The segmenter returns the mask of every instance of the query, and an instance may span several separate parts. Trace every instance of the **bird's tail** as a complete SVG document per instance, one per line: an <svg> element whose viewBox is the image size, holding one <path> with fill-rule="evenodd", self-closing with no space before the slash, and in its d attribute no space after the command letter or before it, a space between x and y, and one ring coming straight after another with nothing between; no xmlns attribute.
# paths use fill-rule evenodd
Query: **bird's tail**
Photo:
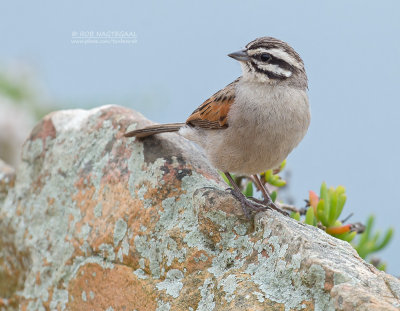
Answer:
<svg viewBox="0 0 400 311"><path fill-rule="evenodd" d="M144 128L131 131L124 134L125 137L133 137L142 138L156 134L161 133L169 132L173 132L180 131L178 130L186 124L184 123L172 123L170 124L162 124L150 126Z"/></svg>

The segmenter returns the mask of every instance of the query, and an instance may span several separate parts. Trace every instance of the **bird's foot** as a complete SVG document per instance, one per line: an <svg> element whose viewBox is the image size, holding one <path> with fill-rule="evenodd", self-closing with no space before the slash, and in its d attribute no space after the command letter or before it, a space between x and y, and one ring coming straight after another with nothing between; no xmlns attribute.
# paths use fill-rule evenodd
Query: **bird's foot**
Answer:
<svg viewBox="0 0 400 311"><path fill-rule="evenodd" d="M255 211L257 212L264 211L272 207L270 207L258 202L250 200L241 192L231 188L226 189L241 203L241 206L246 217L249 219L251 218L250 215L251 211Z"/></svg>
<svg viewBox="0 0 400 311"><path fill-rule="evenodd" d="M260 200L253 197L250 197L250 199L257 203L268 207L277 211L285 216L289 216L289 213L288 213L277 206L272 200L273 199L268 199Z"/></svg>

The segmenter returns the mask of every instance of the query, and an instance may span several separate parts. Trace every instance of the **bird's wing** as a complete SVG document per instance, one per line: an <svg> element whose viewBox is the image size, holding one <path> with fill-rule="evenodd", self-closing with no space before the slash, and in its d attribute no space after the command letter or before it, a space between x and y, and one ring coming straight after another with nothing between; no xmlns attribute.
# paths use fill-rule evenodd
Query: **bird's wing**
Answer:
<svg viewBox="0 0 400 311"><path fill-rule="evenodd" d="M235 98L235 92L236 86L240 78L239 78L218 92L213 95L208 99L193 112L187 120L186 124L197 127L208 129L219 129L228 127L228 122L227 117L231 106L234 102Z"/></svg>

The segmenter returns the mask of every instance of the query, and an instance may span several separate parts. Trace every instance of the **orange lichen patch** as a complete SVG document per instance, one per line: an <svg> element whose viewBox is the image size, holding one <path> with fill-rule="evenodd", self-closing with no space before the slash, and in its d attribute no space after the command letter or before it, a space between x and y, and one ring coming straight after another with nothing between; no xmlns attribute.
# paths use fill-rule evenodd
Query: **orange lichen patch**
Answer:
<svg viewBox="0 0 400 311"><path fill-rule="evenodd" d="M269 256L268 252L264 249L263 251L262 249L261 255L266 258L269 258Z"/></svg>
<svg viewBox="0 0 400 311"><path fill-rule="evenodd" d="M229 275L235 275L238 285L235 289L232 296L226 293L221 287L214 291L215 297L215 306L214 310L244 310L248 311L273 310L285 310L285 304L276 302L269 300L265 296L260 290L259 286L250 280L247 274L243 273L243 269L234 274ZM261 295L262 299L259 299Z"/></svg>
<svg viewBox="0 0 400 311"><path fill-rule="evenodd" d="M305 305L305 308L301 310L309 311L307 310L315 310L315 306L313 301L308 301L304 300L300 303L303 305Z"/></svg>
<svg viewBox="0 0 400 311"><path fill-rule="evenodd" d="M92 186L92 183L88 181L90 181L90 175L83 175L85 176L80 176L78 180L74 183L75 188L79 190L85 190L85 191Z"/></svg>
<svg viewBox="0 0 400 311"><path fill-rule="evenodd" d="M71 223L74 219L74 215L73 214L69 214L68 217L68 223Z"/></svg>
<svg viewBox="0 0 400 311"><path fill-rule="evenodd" d="M158 206L154 206L146 208L143 207L143 203L140 199L136 199L131 201L129 205L129 209L127 209L131 212L127 216L128 222L128 226L135 235L141 233L143 233L141 228L146 227L146 232L152 232L156 224L159 219Z"/></svg>
<svg viewBox="0 0 400 311"><path fill-rule="evenodd" d="M206 272L199 274L196 272L191 275L186 275L183 285L178 297L173 299L169 296L163 297L163 301L169 302L171 306L171 310L181 311L192 310L197 310L199 303L201 299L201 294L200 290L193 290L196 289L201 288L206 278L210 277L210 274Z"/></svg>
<svg viewBox="0 0 400 311"><path fill-rule="evenodd" d="M23 302L21 296L16 295L12 297L11 297L6 300L0 298L0 310L22 310L22 311L26 310L27 306L27 303L24 310L22 307Z"/></svg>
<svg viewBox="0 0 400 311"><path fill-rule="evenodd" d="M94 249L103 243L112 243L115 225L118 219L124 219L127 223L127 227L132 230L134 227L140 225L132 217L133 215L144 214L146 213L143 208L143 203L137 199L132 199L126 185L122 184L118 184L106 188L101 185L98 199L94 201L94 206L87 210L85 216L82 220L82 222L87 223L93 227L88 239ZM96 217L94 214L94 208L99 204L101 204L101 217ZM98 233L100 232L103 238L99 241Z"/></svg>
<svg viewBox="0 0 400 311"><path fill-rule="evenodd" d="M31 189L32 192L40 192L45 184L46 184L46 181L49 176L49 174L48 172L44 172L44 173L38 175L37 177L32 184Z"/></svg>
<svg viewBox="0 0 400 311"><path fill-rule="evenodd" d="M43 307L44 305L45 310L53 310L50 308L50 304L53 298L53 294L54 290L51 286L48 290L48 297L47 301L43 302ZM57 310L61 309L58 306Z"/></svg>
<svg viewBox="0 0 400 311"><path fill-rule="evenodd" d="M16 175L14 169L8 166L3 164L0 168L1 170L2 176L0 179L0 194L6 195L10 189L14 187L15 185Z"/></svg>
<svg viewBox="0 0 400 311"><path fill-rule="evenodd" d="M199 213L199 230L205 235L212 245L214 245L218 244L221 240L221 232L218 230L220 229L218 225L214 222L204 215L204 213Z"/></svg>
<svg viewBox="0 0 400 311"><path fill-rule="evenodd" d="M16 215L19 216L23 215L25 206L22 206L20 202L18 202L16 211Z"/></svg>
<svg viewBox="0 0 400 311"><path fill-rule="evenodd" d="M36 279L35 282L36 280L36 285L40 285L41 283L40 272L39 270L36 274Z"/></svg>
<svg viewBox="0 0 400 311"><path fill-rule="evenodd" d="M212 261L214 257L209 255L204 251L200 250L187 255L186 260L183 264L183 267L186 267L187 271L189 274L196 271L202 271L206 270L206 268L210 267L212 263Z"/></svg>
<svg viewBox="0 0 400 311"><path fill-rule="evenodd" d="M131 239L127 242L131 245L134 245L133 240L135 236L141 233L141 228L144 223L146 226L155 224L159 217L156 206L147 209L143 208L143 202L137 198L132 198L126 183L111 184L111 183L101 184L96 194L96 190L94 186L85 185L81 180L77 182L82 188L73 197L78 208L80 208L82 217L80 221L76 223L74 231L77 233L71 242L74 246L75 252L69 261L71 264L76 256L84 255L80 249L84 242L88 242L94 253L99 253L99 247L103 244L113 244L115 225L119 219L123 219L127 224L127 228L133 233ZM138 258L134 256L124 256L124 263L134 267L138 265ZM84 229L84 225L86 231L88 225L90 228L85 241L81 234ZM99 213L95 214L95 209L101 205L101 217ZM113 250L116 254L120 245L117 245ZM131 246L130 252L134 252Z"/></svg>
<svg viewBox="0 0 400 311"><path fill-rule="evenodd" d="M235 310L258 311L262 310L281 311L286 311L285 304L272 301L265 298L262 302L258 300L256 296L252 293L259 291L255 288L254 292L248 291L244 293L240 292L240 287L235 294L235 298L230 301L227 300L224 292L218 292L215 300L216 302L215 310ZM294 310L295 309L289 309Z"/></svg>
<svg viewBox="0 0 400 311"><path fill-rule="evenodd" d="M164 173L162 178L165 182L178 184L176 185L180 186L180 182L183 177L187 175L191 175L193 170L192 166L183 162L183 163L172 162L167 160L164 164L162 169Z"/></svg>
<svg viewBox="0 0 400 311"><path fill-rule="evenodd" d="M55 198L52 198L48 197L47 200L48 205L50 206L54 204L55 200Z"/></svg>
<svg viewBox="0 0 400 311"><path fill-rule="evenodd" d="M325 270L325 277L324 290L328 292L330 292L334 286L334 273L333 271L329 271Z"/></svg>
<svg viewBox="0 0 400 311"><path fill-rule="evenodd" d="M119 113L121 116L125 116L129 115L130 111L126 108L120 107L112 107L112 109L102 109L101 111L101 115L97 117L95 129L98 130L96 129L102 128L103 124L103 122L107 120L111 120L112 122L113 127L116 128L120 126L121 124L122 123L120 122L129 124L129 120L131 122L127 117L126 121L125 120L121 120L118 116ZM122 137L123 135L123 131L120 135Z"/></svg>
<svg viewBox="0 0 400 311"><path fill-rule="evenodd" d="M43 120L35 126L31 133L29 140L33 141L37 139L42 139L44 144L47 137L55 138L56 136L56 130L51 119L52 114L48 114L50 115L45 116Z"/></svg>
<svg viewBox="0 0 400 311"><path fill-rule="evenodd" d="M145 199L151 199L155 203L159 203L163 200L168 197L178 197L186 192L186 190L182 189L181 181L183 177L192 175L192 167L189 165L176 162L179 160L172 160L170 159L165 161L162 167L160 167L163 173L161 178L162 182L159 187L153 187L148 183L144 184L146 185L148 190L144 196ZM142 169L146 170L146 166Z"/></svg>
<svg viewBox="0 0 400 311"><path fill-rule="evenodd" d="M273 254L274 250L275 252L275 248L273 244L270 244L268 239L264 239L263 242L263 244L268 245L268 246Z"/></svg>
<svg viewBox="0 0 400 311"><path fill-rule="evenodd" d="M147 191L144 195L143 197L146 199L151 199L152 201L152 205L156 204L160 204L166 198L175 196L176 197L182 194L181 186L180 182L174 181L168 181L168 179L163 181L165 181L165 185L166 186L153 188L148 184L145 185L148 186Z"/></svg>
<svg viewBox="0 0 400 311"><path fill-rule="evenodd" d="M42 262L42 266L45 267L51 266L51 263L47 261L46 257L43 257Z"/></svg>
<svg viewBox="0 0 400 311"><path fill-rule="evenodd" d="M95 218L93 212L94 208L97 204L96 200L93 200L93 197L96 190L94 186L83 186L84 184L82 177L75 185L79 191L71 199L76 202L76 206L81 210L81 215L83 216L81 221L75 225L76 232L80 232L82 224L86 223L88 221L92 222ZM69 218L70 224L73 218Z"/></svg>
<svg viewBox="0 0 400 311"><path fill-rule="evenodd" d="M2 256L0 256L0 289L1 297L9 299L15 295L19 291L23 289L30 265L31 265L31 255L28 249L19 250L21 249L13 243L16 231L10 224L2 223L0 217L0 250L2 250Z"/></svg>
<svg viewBox="0 0 400 311"><path fill-rule="evenodd" d="M68 290L69 294L67 310L105 310L110 307L116 310L131 310L146 311L155 310L157 306L155 291L152 285L146 283L136 277L131 268L121 265L117 265L110 269L105 269L96 264L88 264L80 268L74 280L70 281Z"/></svg>

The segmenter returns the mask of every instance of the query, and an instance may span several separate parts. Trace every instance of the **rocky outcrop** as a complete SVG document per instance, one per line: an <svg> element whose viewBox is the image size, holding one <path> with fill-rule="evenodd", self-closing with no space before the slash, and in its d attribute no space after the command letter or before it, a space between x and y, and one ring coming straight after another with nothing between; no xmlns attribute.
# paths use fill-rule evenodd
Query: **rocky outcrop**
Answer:
<svg viewBox="0 0 400 311"><path fill-rule="evenodd" d="M14 178L11 171L0 164L0 310L258 310L397 310L400 305L400 282L395 278L376 269L362 260L348 243L332 238L319 229L305 225L271 211L256 214L252 221L246 219L235 199L224 190L226 186L196 146L175 134L163 134L140 141L123 138L124 131L151 123L138 113L119 107L104 107L88 111L78 110L56 112L47 116L37 125L24 145L21 163Z"/></svg>

